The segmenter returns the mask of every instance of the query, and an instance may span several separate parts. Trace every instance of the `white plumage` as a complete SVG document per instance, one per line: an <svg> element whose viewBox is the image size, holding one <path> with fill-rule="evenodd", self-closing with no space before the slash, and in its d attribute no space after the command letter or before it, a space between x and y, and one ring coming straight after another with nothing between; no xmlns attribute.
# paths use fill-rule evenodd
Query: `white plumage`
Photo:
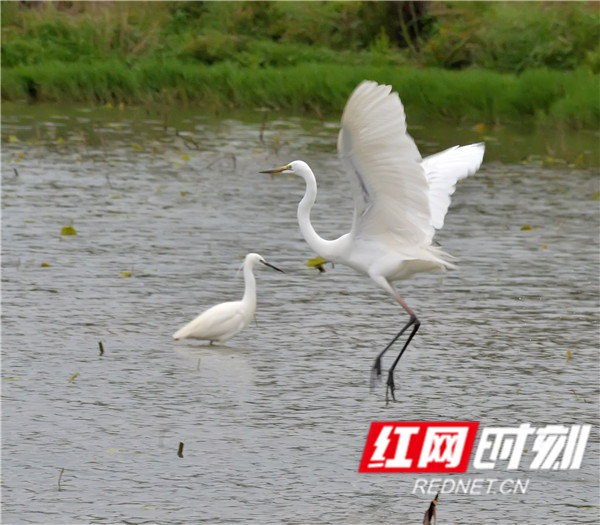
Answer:
<svg viewBox="0 0 600 525"><path fill-rule="evenodd" d="M377 357L373 368L378 376L381 372L381 357L410 325L414 325L409 337L388 373L386 396L389 389L394 399L393 369L420 325L416 316L392 286L392 282L419 272L437 272L453 266L450 262L451 256L431 244L436 230L441 228L457 181L476 172L482 163L485 148L482 143L461 147L454 147L423 159L415 143L407 132L403 106L397 93L391 91L391 86L381 85L371 81L364 81L352 92L343 112L338 140L338 154L350 176L353 191L354 215L350 232L334 240L325 240L316 233L310 221L310 211L316 199L317 189L315 175L304 161L296 161L265 173L293 173L302 177L306 183L306 192L298 207L299 226L306 241L317 254L329 261L345 264L368 276L383 289L390 293L410 315L409 322Z"/></svg>
<svg viewBox="0 0 600 525"><path fill-rule="evenodd" d="M256 284L253 272L254 265L259 262L281 272L282 271L264 260L258 253L248 253L245 258L243 272L245 283L245 290L242 300L222 303L214 306L200 314L195 319L178 330L172 337L176 340L187 338L206 340L223 344L248 326L256 310Z"/></svg>

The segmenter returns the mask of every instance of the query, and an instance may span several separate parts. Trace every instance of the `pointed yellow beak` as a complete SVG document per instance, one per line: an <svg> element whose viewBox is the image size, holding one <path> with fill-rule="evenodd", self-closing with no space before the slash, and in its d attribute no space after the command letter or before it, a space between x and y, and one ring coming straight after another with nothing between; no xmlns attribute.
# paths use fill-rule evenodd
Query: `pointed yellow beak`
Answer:
<svg viewBox="0 0 600 525"><path fill-rule="evenodd" d="M278 168L260 171L260 173L271 174L279 174L287 170L291 170L291 166L290 165L286 165Z"/></svg>

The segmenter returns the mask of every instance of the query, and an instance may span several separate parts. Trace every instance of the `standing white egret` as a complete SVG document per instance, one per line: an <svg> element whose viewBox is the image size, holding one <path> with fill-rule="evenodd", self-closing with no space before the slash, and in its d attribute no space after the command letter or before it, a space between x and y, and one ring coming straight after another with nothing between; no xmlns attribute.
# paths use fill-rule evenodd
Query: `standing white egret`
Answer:
<svg viewBox="0 0 600 525"><path fill-rule="evenodd" d="M263 259L259 254L251 253L246 255L243 267L243 272L245 283L245 290L242 300L218 304L203 312L192 321L177 331L172 337L176 340L187 338L206 340L223 344L248 326L254 314L256 307L256 283L253 271L254 265L259 262L280 272L284 272Z"/></svg>
<svg viewBox="0 0 600 525"><path fill-rule="evenodd" d="M410 317L408 322L378 355L373 366L374 373L381 376L381 360L384 354L409 327L413 327L404 345L389 370L386 391L386 400L389 392L395 401L393 370L420 326L418 318L395 289L392 282L419 272L442 272L453 266L449 261L451 256L431 244L435 231L441 228L457 181L477 171L483 161L484 143L451 148L423 159L411 137L407 133L403 106L397 93L391 91L391 86L381 85L371 81L364 81L352 92L343 112L337 146L339 156L350 175L353 189L354 213L351 231L334 240L323 239L315 231L310 221L310 212L316 200L317 188L315 176L309 166L301 160L261 173L292 173L300 176L306 181L306 192L298 206L298 222L305 240L318 255L329 261L342 263L370 277L374 282L393 296Z"/></svg>

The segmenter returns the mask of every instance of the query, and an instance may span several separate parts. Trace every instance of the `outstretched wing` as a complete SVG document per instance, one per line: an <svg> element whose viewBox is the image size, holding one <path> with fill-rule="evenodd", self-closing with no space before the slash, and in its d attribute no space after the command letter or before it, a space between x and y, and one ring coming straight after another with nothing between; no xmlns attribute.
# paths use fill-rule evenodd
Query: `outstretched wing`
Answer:
<svg viewBox="0 0 600 525"><path fill-rule="evenodd" d="M421 156L413 140L407 133L403 106L397 93L391 93L391 86L380 85L371 81L364 81L352 93L343 112L338 140L338 153L353 181L354 205L354 220L351 234L363 238L370 238L382 235L388 236L400 245L417 245L429 242L434 234L431 218L427 179L421 161Z"/></svg>
<svg viewBox="0 0 600 525"><path fill-rule="evenodd" d="M479 143L461 147L456 146L427 157L423 159L422 164L429 187L429 200L431 215L431 223L434 228L439 230L443 227L444 219L450 204L450 197L454 192L457 181L475 173L482 163L485 147L483 143Z"/></svg>

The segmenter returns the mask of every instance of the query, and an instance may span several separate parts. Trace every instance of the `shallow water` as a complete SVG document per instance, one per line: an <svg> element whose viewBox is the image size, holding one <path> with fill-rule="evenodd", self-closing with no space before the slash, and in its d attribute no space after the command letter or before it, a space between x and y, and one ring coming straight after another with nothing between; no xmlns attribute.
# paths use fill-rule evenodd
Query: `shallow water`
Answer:
<svg viewBox="0 0 600 525"><path fill-rule="evenodd" d="M397 402L386 406L384 385L369 389L369 371L376 354L407 319L396 305L369 280L338 264L321 274L303 264L314 255L299 235L295 208L305 189L300 178L262 176L256 172L299 158L309 161L318 176L319 196L312 216L317 231L328 239L345 232L352 220L345 176L335 157L336 124L302 119L270 120L260 141L261 117L212 119L197 115L145 116L45 106L41 108L4 108L2 166L2 523L420 523L433 495L413 493L415 478L447 478L443 475L361 474L357 471L371 421L479 421L481 426L593 424L582 467L571 471L467 472L462 479L485 477L530 479L526 494L442 494L437 511L439 523L596 523L598 519L598 173L596 168L577 169L568 163L514 162L492 152L479 173L460 184L438 242L460 259L459 269L443 276L423 275L397 285L423 324L396 371ZM258 321L223 347L171 340L171 334L207 306L242 296L243 281L236 271L248 251L257 251L287 273L258 269ZM455 144L455 135L420 142L425 155ZM78 235L61 236L61 227L71 224ZM183 458L176 457L180 441L184 443Z"/></svg>

